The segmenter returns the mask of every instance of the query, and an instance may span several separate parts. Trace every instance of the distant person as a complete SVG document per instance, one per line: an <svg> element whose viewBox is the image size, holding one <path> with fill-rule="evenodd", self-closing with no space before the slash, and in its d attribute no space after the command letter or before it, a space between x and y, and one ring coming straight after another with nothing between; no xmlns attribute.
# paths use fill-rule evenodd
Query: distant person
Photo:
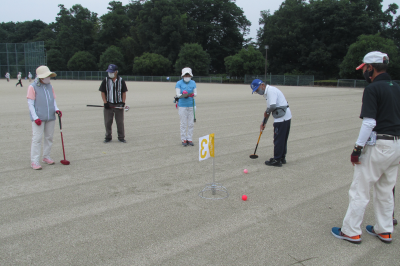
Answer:
<svg viewBox="0 0 400 266"><path fill-rule="evenodd" d="M35 170L43 169L39 163L40 159L42 142L42 138L44 138L43 153L43 158L42 162L51 165L55 163L50 156L51 149L53 141L53 136L56 117L56 113L61 117L62 113L58 108L56 103L54 89L50 82L50 77L55 77L56 73L51 72L47 66L41 66L36 69L37 77L34 82L29 85L27 95L28 103L30 114L30 118L32 122L32 133L31 156L31 167Z"/></svg>
<svg viewBox="0 0 400 266"><path fill-rule="evenodd" d="M6 72L5 77L7 80L8 83L10 79L10 75L9 72Z"/></svg>
<svg viewBox="0 0 400 266"><path fill-rule="evenodd" d="M20 71L17 76L18 82L16 85L16 88L19 83L21 87L23 87L22 82L22 75Z"/></svg>
<svg viewBox="0 0 400 266"><path fill-rule="evenodd" d="M194 109L196 108L194 99L197 95L196 83L191 79L193 76L191 67L184 67L181 74L182 79L177 82L175 87L176 91L176 97L179 98L178 102L180 121L180 135L183 147L189 146L194 146L193 141L194 117Z"/></svg>
<svg viewBox="0 0 400 266"><path fill-rule="evenodd" d="M123 143L126 143L125 137L124 124L124 108L113 108L116 107L125 107L126 96L126 92L128 91L126 84L122 77L118 76L118 66L114 64L110 64L107 69L108 75L102 82L100 86L99 91L101 91L101 96L104 103L104 120L106 132L105 137L104 143L109 143L112 139L112 126L115 115L115 119L117 126L118 140Z"/></svg>
<svg viewBox="0 0 400 266"><path fill-rule="evenodd" d="M30 82L31 82L32 76L31 72L30 71L28 75L29 81Z"/></svg>
<svg viewBox="0 0 400 266"><path fill-rule="evenodd" d="M369 85L364 89L360 116L362 123L358 137L350 157L354 169L353 180L349 192L349 205L341 227L333 227L331 233L337 238L357 244L361 243L361 237L362 233L361 226L366 208L370 198L370 191L373 187L373 201L375 217L375 225L366 225L366 232L377 237L385 243L391 243L394 223L393 215L394 205L394 188L397 179L400 157L400 87L386 72L389 62L389 58L387 54L375 51L365 55L362 64L355 69L362 69L363 75Z"/></svg>
<svg viewBox="0 0 400 266"><path fill-rule="evenodd" d="M254 79L251 84L252 93L256 92L261 95L266 99L267 107L266 111L264 113L264 118L268 119L271 113L274 118L274 122L273 124L274 130L274 156L264 163L269 166L281 167L283 163L286 164L287 144L290 128L292 115L287 101L285 97L281 91L277 88L266 84L260 79ZM262 123L260 126L260 130L264 130L266 125Z"/></svg>

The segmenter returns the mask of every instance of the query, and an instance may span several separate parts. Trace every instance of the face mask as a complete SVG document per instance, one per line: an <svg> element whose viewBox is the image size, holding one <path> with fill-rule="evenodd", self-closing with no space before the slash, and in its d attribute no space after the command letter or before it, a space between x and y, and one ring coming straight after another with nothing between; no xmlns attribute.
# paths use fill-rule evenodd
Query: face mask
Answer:
<svg viewBox="0 0 400 266"><path fill-rule="evenodd" d="M50 82L50 77L45 78L41 79L44 84L49 84Z"/></svg>
<svg viewBox="0 0 400 266"><path fill-rule="evenodd" d="M373 82L371 80L371 78L374 72L374 70L373 68L371 72L368 71L368 69L363 73L365 80L369 83Z"/></svg>
<svg viewBox="0 0 400 266"><path fill-rule="evenodd" d="M192 79L189 77L184 77L184 81L187 82L188 82Z"/></svg>
<svg viewBox="0 0 400 266"><path fill-rule="evenodd" d="M264 95L264 91L259 88L256 92L260 95Z"/></svg>
<svg viewBox="0 0 400 266"><path fill-rule="evenodd" d="M108 73L109 78L114 78L115 77L115 73Z"/></svg>

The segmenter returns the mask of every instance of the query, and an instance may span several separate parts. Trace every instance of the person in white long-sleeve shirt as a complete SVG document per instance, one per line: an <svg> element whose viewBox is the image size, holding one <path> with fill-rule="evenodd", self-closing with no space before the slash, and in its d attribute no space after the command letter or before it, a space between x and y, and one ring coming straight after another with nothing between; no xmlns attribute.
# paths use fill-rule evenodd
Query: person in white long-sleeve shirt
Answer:
<svg viewBox="0 0 400 266"><path fill-rule="evenodd" d="M55 77L56 73L51 72L47 66L41 66L36 69L37 78L28 86L27 98L30 114L30 118L32 122L32 133L31 156L31 167L35 170L40 170L42 168L39 162L40 158L42 138L44 134L43 157L42 162L51 165L55 162L50 158L50 153L53 141L53 136L56 118L55 114L57 113L61 118L62 112L58 109L55 98L56 98L53 87L50 83L50 77Z"/></svg>
<svg viewBox="0 0 400 266"><path fill-rule="evenodd" d="M373 201L375 217L375 224L366 226L366 232L378 238L385 243L392 243L393 226L398 223L393 219L394 201L393 191L396 183L400 158L400 86L394 82L386 72L389 62L389 58L387 54L377 51L366 54L362 64L355 69L362 69L364 77L369 84L364 90L360 118L363 119L359 135L350 157L354 170L353 180L349 192L349 205L341 227L333 227L331 231L335 237L357 244L361 243L362 230L361 226L366 208L370 198L370 191L373 187Z"/></svg>
<svg viewBox="0 0 400 266"><path fill-rule="evenodd" d="M194 146L193 142L194 116L195 109L196 107L194 99L197 95L196 82L190 79L193 77L191 68L186 67L182 69L182 73L181 75L182 79L177 82L175 87L176 91L176 97L179 98L178 104L179 108L180 124L180 134L183 147L190 146Z"/></svg>

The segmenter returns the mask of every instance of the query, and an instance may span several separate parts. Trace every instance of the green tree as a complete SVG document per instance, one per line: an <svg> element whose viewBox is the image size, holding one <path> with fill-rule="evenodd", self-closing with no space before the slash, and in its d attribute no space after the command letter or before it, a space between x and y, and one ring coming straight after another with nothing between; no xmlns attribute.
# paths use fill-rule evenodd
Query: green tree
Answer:
<svg viewBox="0 0 400 266"><path fill-rule="evenodd" d="M186 42L190 42L194 37L194 33L187 30L187 18L186 11L182 13L179 10L176 5L177 1L163 0L151 0L144 3L141 10L135 20L135 24L131 31L132 37L140 47L134 47L135 52L142 50L145 52L149 52L159 54L167 58L172 62L176 60L181 46Z"/></svg>
<svg viewBox="0 0 400 266"><path fill-rule="evenodd" d="M77 51L92 51L92 47L94 42L94 39L98 24L97 13L91 13L88 9L83 7L79 4L73 6L69 10L64 7L64 5L59 4L60 11L57 15L54 30L57 36L56 38L55 45L59 50L63 52L64 59L68 61Z"/></svg>
<svg viewBox="0 0 400 266"><path fill-rule="evenodd" d="M133 66L133 63L135 56L140 56L142 53L140 51L136 51L134 47L137 47L135 40L132 37L128 36L129 37L122 38L119 43L119 47L123 55L124 62L126 70L131 70Z"/></svg>
<svg viewBox="0 0 400 266"><path fill-rule="evenodd" d="M243 77L246 74L254 74L256 75L262 73L265 67L265 60L261 52L257 50L252 46L249 45L247 49L243 49L237 54L233 56L229 56L225 58L226 71L229 75L234 76L239 76Z"/></svg>
<svg viewBox="0 0 400 266"><path fill-rule="evenodd" d="M172 63L166 58L161 55L156 54L152 53L144 53L143 55L134 59L133 69L133 73L135 74L144 75L151 75L155 76L160 75L166 75L170 74L171 70Z"/></svg>
<svg viewBox="0 0 400 266"><path fill-rule="evenodd" d="M94 71L98 70L95 58L93 55L86 51L78 51L80 52L76 52L68 62L67 66L70 71Z"/></svg>
<svg viewBox="0 0 400 266"><path fill-rule="evenodd" d="M382 9L381 0L362 0L352 1L340 0L336 1L326 0L310 0L309 4L303 0L285 0L277 11L272 15L267 11L262 12L260 22L262 26L258 32L258 43L260 48L269 45L268 57L270 64L269 68L272 72L281 74L290 72L295 69L307 74L322 75L333 77L337 76L339 72L339 65L346 54L350 44L354 43L359 35L364 34L370 35L386 30L386 25L394 19L388 14L397 12L393 7L383 13Z"/></svg>
<svg viewBox="0 0 400 266"><path fill-rule="evenodd" d="M177 6L182 14L187 14L187 26L190 33L194 34L194 40L186 41L185 42L197 43L201 45L206 52L211 56L211 73L222 73L225 71L224 60L225 57L235 54L241 50L246 42L245 37L249 32L250 21L246 17L242 9L236 5L235 1L229 0L177 0Z"/></svg>
<svg viewBox="0 0 400 266"><path fill-rule="evenodd" d="M121 74L123 74L125 69L124 60L123 55L118 47L111 45L105 52L104 51L100 57L100 61L97 67L101 70L99 71L106 70L109 64L116 64L118 67L120 75Z"/></svg>
<svg viewBox="0 0 400 266"><path fill-rule="evenodd" d="M128 35L131 24L130 20L127 13L128 6L123 6L121 2L117 1L110 1L108 8L109 12L100 17L101 23L101 29L99 33L99 39L104 43L109 45L113 45L117 44L118 40L122 39Z"/></svg>
<svg viewBox="0 0 400 266"><path fill-rule="evenodd" d="M366 54L372 51L380 51L388 54L389 58L389 64L387 72L391 75L392 79L400 79L400 56L398 52L398 48L395 44L393 40L382 38L379 34L374 35L361 35L355 43L351 44L349 49L343 61L340 66L340 78L349 78L356 79L363 78L361 71L356 71L355 68L362 63L362 60Z"/></svg>
<svg viewBox="0 0 400 266"><path fill-rule="evenodd" d="M181 49L179 53L178 58L174 66L175 72L180 73L181 69L187 66L191 67L194 75L199 76L204 76L209 74L210 65L211 59L209 54L205 51L203 49L199 44L195 43L189 44L185 43Z"/></svg>
<svg viewBox="0 0 400 266"><path fill-rule="evenodd" d="M55 49L51 49L47 51L47 66L53 71L61 71L68 70L67 67L65 60L62 55L62 54L59 50Z"/></svg>

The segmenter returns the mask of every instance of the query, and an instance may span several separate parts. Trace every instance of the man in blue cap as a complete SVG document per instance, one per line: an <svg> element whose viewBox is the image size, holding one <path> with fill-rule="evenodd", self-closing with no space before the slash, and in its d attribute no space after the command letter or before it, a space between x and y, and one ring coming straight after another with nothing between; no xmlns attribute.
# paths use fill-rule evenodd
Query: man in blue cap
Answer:
<svg viewBox="0 0 400 266"><path fill-rule="evenodd" d="M292 115L287 102L282 92L278 88L268 85L264 83L259 79L255 79L251 84L252 93L256 92L258 94L263 96L266 100L267 104L267 108L264 114L264 118L268 119L271 113L274 118L274 157L264 163L269 166L281 167L283 163L286 164L287 143L289 134ZM260 130L265 130L265 125L263 122L260 126Z"/></svg>
<svg viewBox="0 0 400 266"><path fill-rule="evenodd" d="M104 103L104 120L106 131L104 143L109 143L112 139L112 127L114 116L116 121L117 126L118 140L123 143L126 143L125 139L124 124L124 108L114 108L117 107L123 107L125 106L127 87L125 82L118 74L118 66L114 64L110 64L107 69L108 75L103 81L99 89L101 92L101 96Z"/></svg>

